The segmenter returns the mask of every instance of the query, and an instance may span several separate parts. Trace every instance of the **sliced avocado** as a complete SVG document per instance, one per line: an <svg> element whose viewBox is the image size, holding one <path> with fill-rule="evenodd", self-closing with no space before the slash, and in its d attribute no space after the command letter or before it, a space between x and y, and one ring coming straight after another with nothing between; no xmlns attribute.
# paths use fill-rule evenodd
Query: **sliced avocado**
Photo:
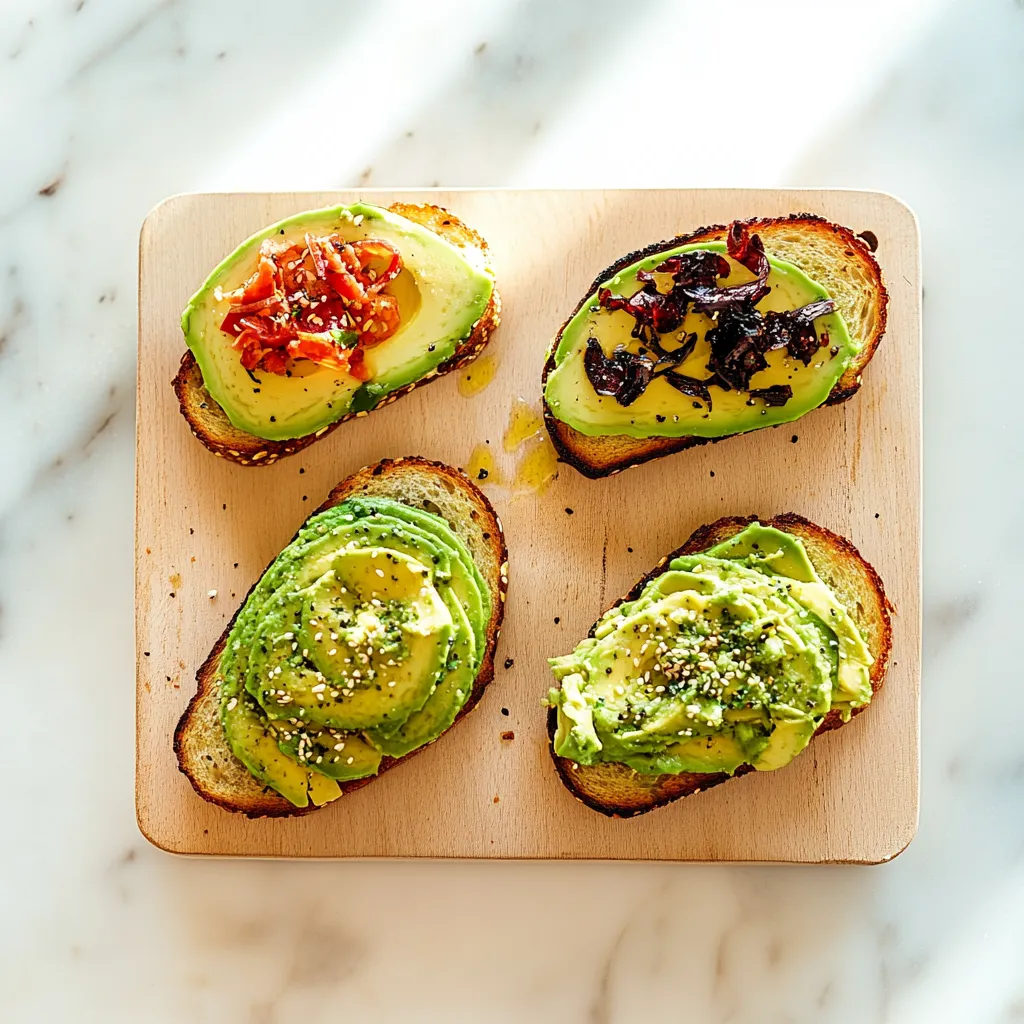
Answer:
<svg viewBox="0 0 1024 1024"><path fill-rule="evenodd" d="M721 734L695 737L670 746L663 752L652 754L634 754L626 757L625 762L642 774L717 773L724 772L731 774L747 759L745 751L734 736Z"/></svg>
<svg viewBox="0 0 1024 1024"><path fill-rule="evenodd" d="M823 403L858 350L839 312L818 318L814 326L820 338L826 332L829 341L807 367L780 348L767 354L768 368L753 375L750 387L760 389L782 384L792 387L793 395L784 405L771 406L745 392L711 386L712 408L708 409L705 401L682 393L661 377L655 377L633 404L622 406L612 396L599 396L585 373L583 356L589 338L597 338L606 356L622 345L637 353L642 343L630 336L637 322L625 311L600 308L596 290L564 328L554 354L555 367L547 378L544 397L553 415L585 435L625 435L638 438L695 436L717 437L793 420ZM825 289L792 264L770 257L769 292L755 307L762 312L792 310L829 296ZM725 243L711 242L685 245L644 258L602 283L616 295L631 297L640 287L636 271L650 271L675 254L704 249L724 255L730 265L729 284L752 281L754 274L727 256ZM698 335L693 351L676 368L680 374L700 380L707 378L710 347L705 335L716 324L709 316L690 310L679 330L661 337L666 350L676 349L688 334ZM667 290L671 278L667 274L654 274L661 291Z"/></svg>
<svg viewBox="0 0 1024 1024"><path fill-rule="evenodd" d="M408 717L395 731L389 733L379 729L368 731L368 738L382 753L395 757L402 756L432 741L450 726L472 691L479 663L474 635L464 608L450 590L445 598L456 625L456 640L451 649L444 673L421 708Z"/></svg>
<svg viewBox="0 0 1024 1024"><path fill-rule="evenodd" d="M602 743L595 728L593 707L582 697L581 688L584 681L580 674L571 672L567 675L559 676L562 686L558 692L559 708L555 744L562 756L578 761L588 762L602 750Z"/></svg>
<svg viewBox="0 0 1024 1024"><path fill-rule="evenodd" d="M476 638L476 646L482 652L486 641L485 632L491 611L489 590L464 543L449 528L442 532L437 529L438 517L425 510L392 502L382 507L379 499L355 498L348 503L354 518L346 535L352 544L371 545L377 544L421 558L433 568L440 586L451 586L465 609Z"/></svg>
<svg viewBox="0 0 1024 1024"><path fill-rule="evenodd" d="M550 660L552 671L561 685L548 698L557 710L554 752L579 763L620 762L644 774L733 772L742 764L769 771L790 762L806 745L833 706L846 711L870 700L870 654L846 609L817 574L799 538L754 523L729 541L697 554L676 557L632 599L606 612L572 654Z"/></svg>
<svg viewBox="0 0 1024 1024"><path fill-rule="evenodd" d="M762 771L773 770L788 764L809 742L819 723L809 715L785 706L771 706L771 717L773 728L767 742L756 758L750 760L754 767Z"/></svg>
<svg viewBox="0 0 1024 1024"><path fill-rule="evenodd" d="M274 736L249 695L244 692L233 697L229 697L222 703L221 716L227 740L233 753L259 781L273 788L297 807L307 807L310 800L318 806L337 798L342 793L336 784L315 775L282 753Z"/></svg>
<svg viewBox="0 0 1024 1024"><path fill-rule="evenodd" d="M398 757L434 739L450 725L471 693L485 648L491 596L467 548L441 517L387 498L353 498L311 518L253 588L229 635L219 666L223 678L222 717L233 751L255 775L300 807L304 798L319 802L336 782L363 778L379 771L382 754Z"/></svg>
<svg viewBox="0 0 1024 1024"><path fill-rule="evenodd" d="M419 562L383 548L343 548L329 569L309 587L289 595L285 611L269 615L262 626L265 643L251 655L245 684L270 719L298 717L304 722L340 729L362 729L389 723L398 725L423 705L444 668L452 640L453 624L450 612L429 580L429 571Z"/></svg>
<svg viewBox="0 0 1024 1024"><path fill-rule="evenodd" d="M288 723L273 723L280 751L293 760L307 767L313 772L340 781L349 781L374 775L378 772L382 756L381 752L360 734L333 729L309 727L296 721Z"/></svg>
<svg viewBox="0 0 1024 1024"><path fill-rule="evenodd" d="M486 310L493 290L493 279L476 255L457 248L431 230L382 208L359 203L301 213L272 225L250 237L216 267L189 302L180 319L186 343L199 364L205 386L236 428L269 440L286 440L315 432L348 413L372 408L388 393L423 378L452 356ZM220 329L231 303L224 295L240 287L255 270L259 245L268 238L301 243L306 233L321 235L337 234L347 241L370 238L383 239L399 249L404 270L386 289L398 299L401 322L397 331L383 343L366 351L365 363L371 378L366 382L306 360L293 361L288 376L244 370L230 336Z"/></svg>

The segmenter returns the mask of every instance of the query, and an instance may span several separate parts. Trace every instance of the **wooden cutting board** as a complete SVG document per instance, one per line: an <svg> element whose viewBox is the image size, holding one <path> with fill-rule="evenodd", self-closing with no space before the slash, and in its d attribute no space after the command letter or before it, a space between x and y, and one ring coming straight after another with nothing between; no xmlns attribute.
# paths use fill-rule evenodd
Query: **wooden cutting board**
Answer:
<svg viewBox="0 0 1024 1024"><path fill-rule="evenodd" d="M851 191L737 190L595 191L362 191L184 196L171 198L152 211L141 230L140 259L136 556L137 730L136 796L139 828L154 845L179 853L282 857L560 858L717 861L880 862L899 854L917 829L919 764L921 343L919 245L915 216L891 195ZM379 458L415 454L466 467L477 444L487 444L505 481L514 481L518 456L504 452L502 441L517 396L538 407L541 369L551 337L598 273L622 254L706 224L807 210L878 237L877 253L890 293L889 328L858 395L845 404L812 412L801 421L679 454L603 481L589 481L565 466L544 490L483 484L506 526L512 577L495 678L476 711L435 744L372 784L305 818L251 821L203 802L178 771L171 744L174 727L195 687L194 673L254 580L338 480ZM551 682L545 659L571 650L601 612L697 526L726 514L771 514L795 511L851 539L881 574L895 609L893 659L884 688L869 710L841 731L822 737L784 770L747 777L632 820L610 820L577 803L558 781L548 753L543 698ZM484 390L464 398L453 374L339 430L306 451L266 468L244 468L214 457L192 438L169 385L184 349L179 313L211 268L251 232L288 214L359 199L384 206L394 201L437 203L451 209L489 241L505 311L476 382L496 370Z"/></svg>

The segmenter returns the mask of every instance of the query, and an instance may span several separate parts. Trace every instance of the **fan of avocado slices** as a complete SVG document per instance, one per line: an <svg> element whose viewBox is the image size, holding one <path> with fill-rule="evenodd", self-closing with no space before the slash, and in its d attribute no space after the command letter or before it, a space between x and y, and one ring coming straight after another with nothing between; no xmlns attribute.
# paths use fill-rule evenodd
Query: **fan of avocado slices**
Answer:
<svg viewBox="0 0 1024 1024"><path fill-rule="evenodd" d="M491 613L491 595L466 546L439 515L386 498L356 496L311 517L253 588L230 630L218 668L222 723L230 749L256 778L299 807L323 803L339 795L336 783L377 775L384 757L398 758L436 739L452 724L471 693L486 647L485 629Z"/></svg>
<svg viewBox="0 0 1024 1024"><path fill-rule="evenodd" d="M368 204L358 203L302 213L271 225L246 240L214 269L186 306L180 321L185 341L197 361L205 388L237 429L269 441L284 441L315 434L348 414L372 410L386 395L435 374L470 335L491 301L494 283L482 250L456 246L436 232L397 213Z"/></svg>
<svg viewBox="0 0 1024 1024"><path fill-rule="evenodd" d="M823 403L859 350L827 290L797 267L766 253L759 237L739 222L733 224L725 242L705 241L659 250L621 269L597 287L560 331L543 397L552 415L587 436L623 435L635 438L686 437L716 438L794 420Z"/></svg>
<svg viewBox="0 0 1024 1024"><path fill-rule="evenodd" d="M550 660L559 685L548 697L557 712L554 753L582 765L618 761L645 775L734 772L744 763L763 771L785 766L804 749L827 714L835 708L844 720L871 700L871 655L849 612L816 573L799 538L755 522L731 538L703 552L674 558L662 573L649 580L637 597L609 610L571 654Z"/></svg>

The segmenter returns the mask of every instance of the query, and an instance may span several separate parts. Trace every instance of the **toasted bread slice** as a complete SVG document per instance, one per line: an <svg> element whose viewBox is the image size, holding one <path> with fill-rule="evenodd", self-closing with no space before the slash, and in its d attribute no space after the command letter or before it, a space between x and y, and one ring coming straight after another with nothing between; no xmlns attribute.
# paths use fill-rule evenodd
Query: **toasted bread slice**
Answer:
<svg viewBox="0 0 1024 1024"><path fill-rule="evenodd" d="M785 218L755 218L745 221L761 239L767 253L796 266L828 291L845 320L852 340L858 341L861 349L833 388L824 405L845 401L859 390L863 370L875 352L885 330L888 296L878 265L868 245L850 230L812 214L795 214ZM590 478L600 478L646 462L696 446L720 441L735 434L710 439L696 436L636 438L623 435L588 436L555 417L545 401L544 412L546 425L560 459ZM554 353L564 329L589 296L605 281L642 258L680 245L698 242L725 241L730 225L716 225L668 240L624 256L601 273L556 334L543 371L542 390L554 365Z"/></svg>
<svg viewBox="0 0 1024 1024"><path fill-rule="evenodd" d="M172 384L182 412L196 438L216 455L246 466L263 466L272 464L282 457L296 453L330 433L342 424L362 414L351 412L317 431L294 439L270 441L245 432L232 424L223 409L211 396L204 385L201 371L191 351L186 350ZM435 373L391 392L382 399L376 408L390 404L414 389L468 364L481 352L500 321L500 299L496 286L484 313L474 325L470 335L447 361L438 366ZM486 240L440 206L396 203L387 208L392 212L424 226L460 249L475 249L485 254L488 248Z"/></svg>
<svg viewBox="0 0 1024 1024"><path fill-rule="evenodd" d="M614 606L636 598L650 580L662 573L669 562L678 555L699 553L729 538L756 521L799 537L815 569L851 614L874 660L871 672L872 691L877 694L885 675L891 644L890 606L878 575L848 540L795 514L789 513L766 519L755 516L722 518L695 531L681 547L664 558ZM578 765L555 754L551 746L552 759L563 782L576 797L591 808L611 817L630 817L702 791L755 770L746 764L733 773L684 773L677 775L641 775L626 765L610 762L590 766ZM814 736L846 725L835 708L827 714ZM556 709L550 708L548 720L549 737L553 743L556 725ZM853 709L853 716L863 711L864 707Z"/></svg>
<svg viewBox="0 0 1024 1024"><path fill-rule="evenodd" d="M507 551L502 526L487 498L459 470L414 456L366 467L337 485L314 515L357 495L385 496L439 514L466 544L490 591L492 602L485 653L470 696L455 720L455 724L477 704L494 675L494 654L503 619L508 577ZM197 673L198 688L175 729L174 748L180 768L201 797L222 807L251 817L303 815L317 807L297 808L274 791L262 785L233 755L227 744L220 718L220 696L215 677L221 654L237 615L237 611ZM378 775L414 755L418 750L399 758L383 757ZM344 794L361 787L379 776L339 783Z"/></svg>

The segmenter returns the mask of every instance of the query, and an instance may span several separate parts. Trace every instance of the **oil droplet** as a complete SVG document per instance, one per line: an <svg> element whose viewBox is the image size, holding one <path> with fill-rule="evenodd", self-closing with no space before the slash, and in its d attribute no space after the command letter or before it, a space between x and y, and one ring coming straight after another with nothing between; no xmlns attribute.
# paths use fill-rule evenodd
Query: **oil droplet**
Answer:
<svg viewBox="0 0 1024 1024"><path fill-rule="evenodd" d="M489 353L481 356L458 372L458 391L464 397L468 398L474 396L486 388L492 381L497 369L497 361L493 354Z"/></svg>
<svg viewBox="0 0 1024 1024"><path fill-rule="evenodd" d="M518 490L542 491L556 477L558 470L557 454L548 436L544 435L528 446L518 462L514 487Z"/></svg>
<svg viewBox="0 0 1024 1024"><path fill-rule="evenodd" d="M515 452L526 441L538 434L543 428L543 416L521 397L515 400L511 410L508 424L503 441L503 445L506 452Z"/></svg>
<svg viewBox="0 0 1024 1024"><path fill-rule="evenodd" d="M479 484L501 484L501 477L490 448L487 444L477 444L474 449L466 468L466 473L473 482Z"/></svg>

